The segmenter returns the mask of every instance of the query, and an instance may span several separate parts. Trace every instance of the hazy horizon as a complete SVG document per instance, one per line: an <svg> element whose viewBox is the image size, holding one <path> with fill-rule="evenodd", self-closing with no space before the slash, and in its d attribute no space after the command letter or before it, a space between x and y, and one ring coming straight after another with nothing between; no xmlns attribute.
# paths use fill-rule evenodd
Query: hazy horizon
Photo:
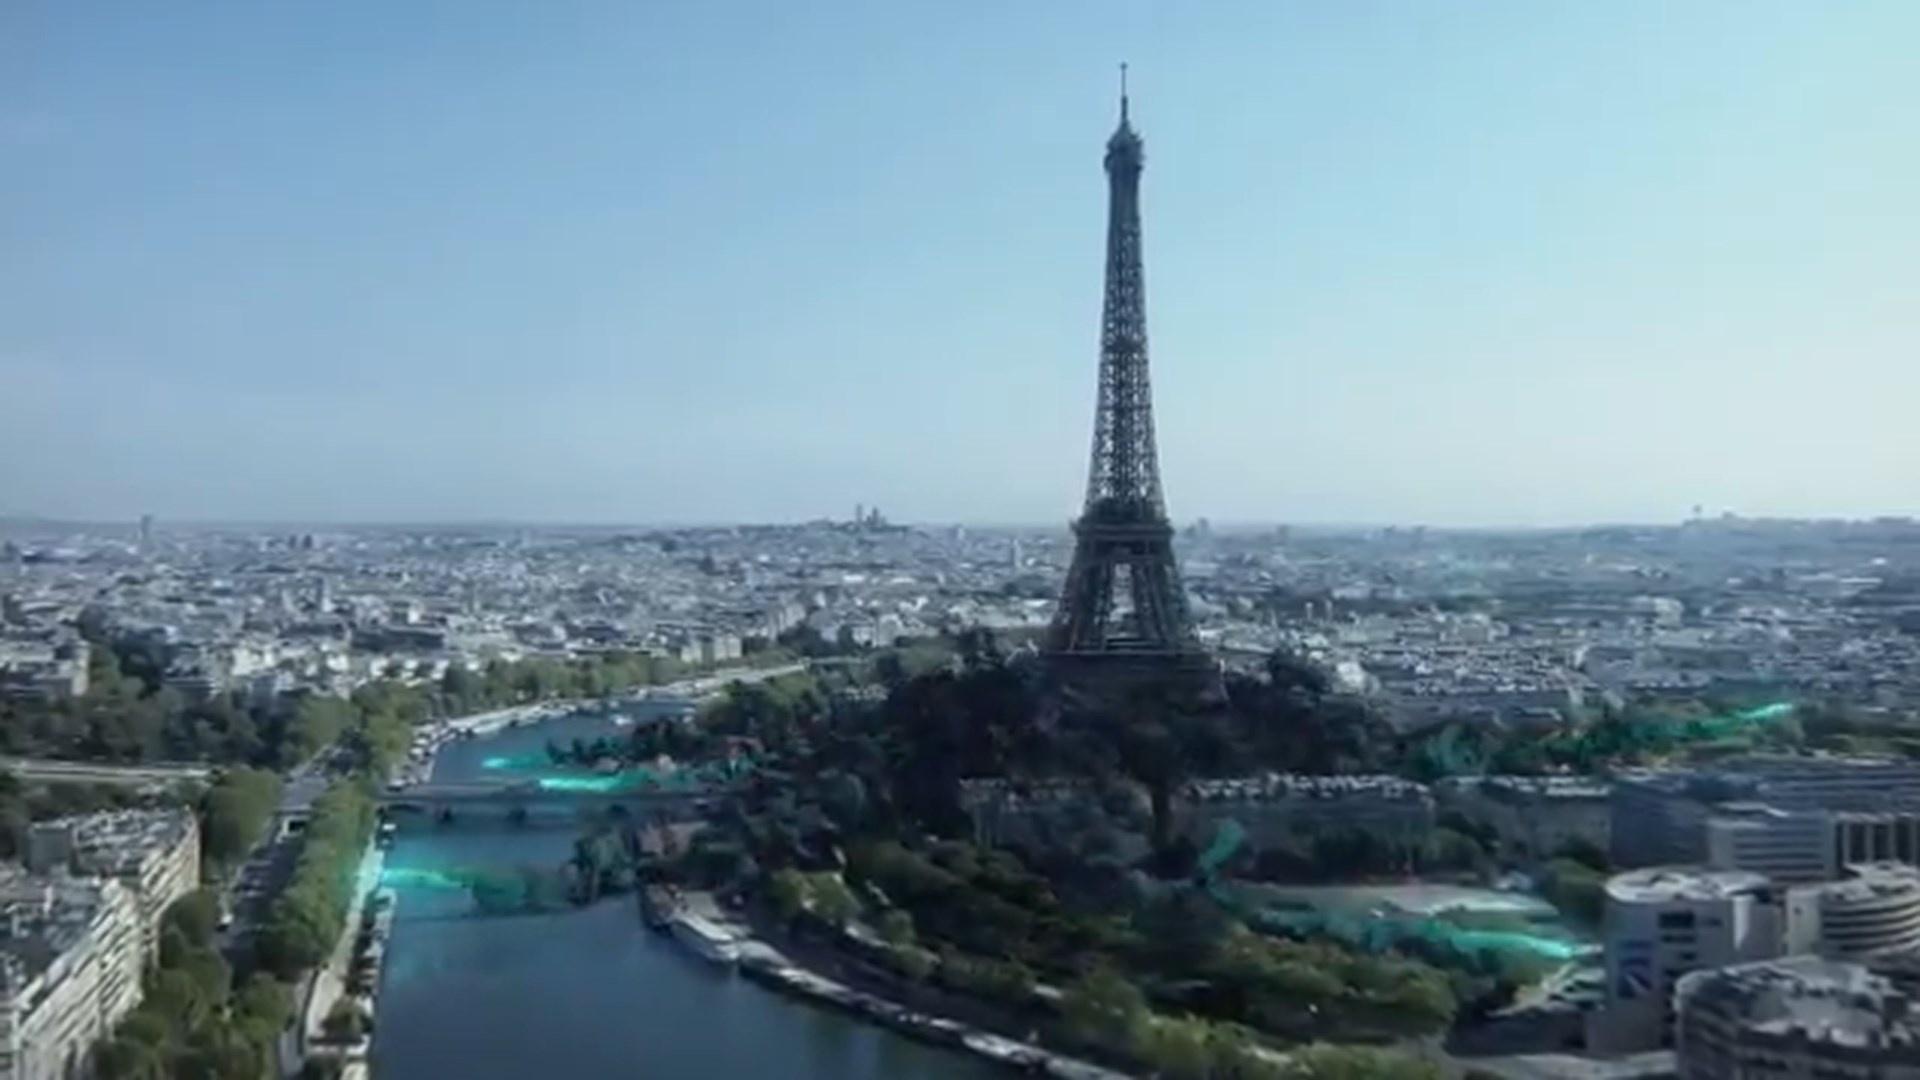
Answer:
<svg viewBox="0 0 1920 1080"><path fill-rule="evenodd" d="M1105 187L1099 153L1116 117L1115 62L1128 60L1147 162L1143 188L1148 309L1161 462L1174 521L1511 528L1678 523L1690 514L1859 519L1920 512L1920 312L1920 67L1910 62L1920 7L1904 3L1624 5L1226 4L1200 12L1141 3L924 8L863 2L805 11L784 6L375 4L317 6L12 4L0 23L0 514L122 524L150 512L164 522L648 527L844 518L860 502L902 521L1052 527L1079 509L1094 404Z"/></svg>
<svg viewBox="0 0 1920 1080"><path fill-rule="evenodd" d="M209 530L330 532L365 530L401 530L660 531L744 528L774 528L847 523L847 516L818 515L811 518L715 520L541 520L481 519L410 520L180 519L153 518L156 532ZM1506 534L1575 532L1598 529L1664 529L1684 527L1689 520L1660 521L1600 520L1523 524L1434 524L1418 521L1208 520L1206 525L1216 533L1227 534L1270 531L1279 528L1308 533L1338 533L1395 529L1457 534L1467 533ZM888 520L887 525L918 529L964 528L987 531L1070 532L1073 522L1069 517L1055 522L951 519L945 520ZM64 518L0 512L0 529L42 526L138 533L140 519ZM1859 517L1701 517L1698 522L1755 525L1875 525L1890 522L1915 522L1914 516L1889 514ZM1173 520L1179 530L1198 523L1199 518Z"/></svg>

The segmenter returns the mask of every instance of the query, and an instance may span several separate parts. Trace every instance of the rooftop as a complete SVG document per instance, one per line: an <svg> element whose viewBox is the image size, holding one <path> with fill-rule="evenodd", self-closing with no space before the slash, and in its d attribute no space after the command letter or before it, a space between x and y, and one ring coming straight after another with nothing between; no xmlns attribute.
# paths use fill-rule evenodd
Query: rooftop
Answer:
<svg viewBox="0 0 1920 1080"><path fill-rule="evenodd" d="M136 869L156 851L170 849L188 835L195 825L193 814L184 809L114 811L60 818L34 825L35 830L65 828L71 831L74 858L90 873L122 873Z"/></svg>
<svg viewBox="0 0 1920 1080"><path fill-rule="evenodd" d="M1680 996L1689 1003L1719 1009L1749 1034L1795 1041L1863 1049L1891 1048L1899 1051L1920 1053L1920 1018L1908 998L1887 980L1860 965L1802 956L1691 973L1677 984Z"/></svg>
<svg viewBox="0 0 1920 1080"><path fill-rule="evenodd" d="M1265 800L1299 798L1322 799L1365 797L1416 800L1427 798L1429 792L1425 785L1385 774L1335 775L1285 774L1270 772L1247 777L1197 780L1188 783L1182 792L1189 798L1202 802Z"/></svg>
<svg viewBox="0 0 1920 1080"><path fill-rule="evenodd" d="M1657 867L1631 871L1614 876L1606 884L1609 900L1625 903L1644 903L1722 900L1755 893L1771 888L1771 882L1765 875L1748 871L1716 870L1694 867Z"/></svg>
<svg viewBox="0 0 1920 1080"><path fill-rule="evenodd" d="M13 987L40 974L82 940L99 909L120 886L112 880L44 876L31 873L16 865L0 864L0 997L4 997Z"/></svg>
<svg viewBox="0 0 1920 1080"><path fill-rule="evenodd" d="M1920 867L1894 862L1849 864L1845 869L1848 877L1819 886L1823 901L1838 903L1857 903L1897 897L1913 897L1920 894Z"/></svg>

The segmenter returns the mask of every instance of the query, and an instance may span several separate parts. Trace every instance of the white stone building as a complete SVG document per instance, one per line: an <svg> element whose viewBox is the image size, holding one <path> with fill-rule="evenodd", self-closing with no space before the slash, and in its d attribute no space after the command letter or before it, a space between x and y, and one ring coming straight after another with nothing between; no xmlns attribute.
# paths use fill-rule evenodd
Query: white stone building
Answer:
<svg viewBox="0 0 1920 1080"><path fill-rule="evenodd" d="M157 948L160 922L168 906L198 887L200 879L200 848L198 822L190 810L179 809L115 811L57 819L33 825L29 833L27 866L37 872L115 878L131 892L139 911L144 952L150 956Z"/></svg>
<svg viewBox="0 0 1920 1080"><path fill-rule="evenodd" d="M44 877L10 867L0 871L0 1080L69 1080L90 1075L93 1050L138 1003L141 995L142 927L137 903L129 890L113 878Z"/></svg>
<svg viewBox="0 0 1920 1080"><path fill-rule="evenodd" d="M1679 981L1676 1062L1681 1080L1920 1080L1920 1009L1885 978L1854 964L1805 956L1690 973Z"/></svg>

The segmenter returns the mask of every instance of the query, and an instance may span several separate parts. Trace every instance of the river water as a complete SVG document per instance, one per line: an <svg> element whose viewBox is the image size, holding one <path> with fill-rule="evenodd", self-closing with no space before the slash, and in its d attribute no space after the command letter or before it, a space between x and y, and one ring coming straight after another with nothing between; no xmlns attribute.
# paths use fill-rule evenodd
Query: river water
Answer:
<svg viewBox="0 0 1920 1080"><path fill-rule="evenodd" d="M586 909L506 917L477 917L465 892L402 883L381 988L372 1071L383 1080L499 1080L642 1077L652 1080L807 1080L887 1080L914 1077L954 1080L1004 1075L983 1060L924 1044L779 995L699 959L673 940L647 931L630 896L615 898ZM472 867L558 866L568 855L575 834L563 829L519 829L502 824L404 827L387 858L391 869L452 871ZM573 716L447 746L440 754L433 779L452 782L492 776L481 765L484 758L540 752L547 738L591 737L611 729L599 718Z"/></svg>

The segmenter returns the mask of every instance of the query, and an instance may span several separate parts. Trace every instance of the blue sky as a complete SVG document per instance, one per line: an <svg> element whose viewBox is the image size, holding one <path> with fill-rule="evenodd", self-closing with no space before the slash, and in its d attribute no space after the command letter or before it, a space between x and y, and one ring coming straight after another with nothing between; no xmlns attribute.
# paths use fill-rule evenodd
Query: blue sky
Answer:
<svg viewBox="0 0 1920 1080"><path fill-rule="evenodd" d="M101 518L640 522L803 519L875 504L909 521L1064 522L1083 489L1095 375L1104 199L1099 152L1115 118L1115 61L1128 59L1148 160L1144 183L1149 311L1163 470L1176 519L1496 525L1678 520L1691 508L1828 516L1920 511L1920 3L1553 3L558 3L99 4L19 0L0 8L0 512Z"/></svg>

